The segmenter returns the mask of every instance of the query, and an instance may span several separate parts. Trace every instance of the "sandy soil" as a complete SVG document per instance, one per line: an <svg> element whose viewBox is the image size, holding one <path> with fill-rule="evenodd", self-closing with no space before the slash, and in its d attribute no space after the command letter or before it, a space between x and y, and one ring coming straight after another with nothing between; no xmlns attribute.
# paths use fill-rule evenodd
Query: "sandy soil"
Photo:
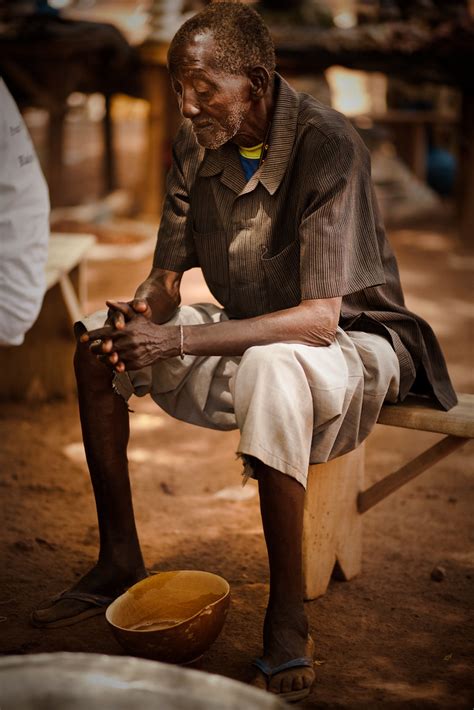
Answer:
<svg viewBox="0 0 474 710"><path fill-rule="evenodd" d="M317 681L304 708L471 708L473 703L472 665L473 637L469 614L473 599L473 484L469 469L473 446L469 444L365 515L363 573L349 583L333 582L325 596L306 605L316 641ZM237 434L206 431L173 420L146 400L135 400L132 405L131 474L138 525L148 566L159 570L194 568L215 571L228 579L232 588L232 605L224 631L204 658L201 669L245 681L251 676L249 660L260 653L260 630L268 591L267 568L256 495L245 501L227 501L216 497L217 491L240 484L240 467L234 456ZM10 655L62 650L122 654L102 617L69 628L44 631L29 626L28 613L39 601L62 590L94 563L97 541L94 504L83 456L75 402L53 402L40 406L2 405L0 417L3 515L0 540L3 578L0 594L0 651ZM453 246L453 238L435 230L403 231L391 235L399 259L409 306L431 321L442 342L457 390L472 391L472 328L468 303L472 260ZM438 436L378 426L368 441L367 483L373 482L434 442ZM126 267L120 262L90 267L90 309L102 304L104 297L128 296L149 267L144 261ZM191 273L185 281L185 302L206 298L198 273ZM432 580L431 569L440 565L446 570L443 581Z"/></svg>

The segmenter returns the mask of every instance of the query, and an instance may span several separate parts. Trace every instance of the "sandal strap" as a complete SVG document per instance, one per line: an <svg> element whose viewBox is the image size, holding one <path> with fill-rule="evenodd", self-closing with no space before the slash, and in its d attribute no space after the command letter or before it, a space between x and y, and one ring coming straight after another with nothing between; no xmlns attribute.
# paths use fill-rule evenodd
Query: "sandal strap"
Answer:
<svg viewBox="0 0 474 710"><path fill-rule="evenodd" d="M308 657L300 657L281 664L272 668L261 658L257 658L253 660L253 665L255 666L270 679L278 673L295 668L306 668L304 667L313 668L313 659Z"/></svg>
<svg viewBox="0 0 474 710"><path fill-rule="evenodd" d="M110 605L115 598L103 595L71 590L67 590L55 598L55 601L59 601L63 599L67 599L81 601L100 607Z"/></svg>

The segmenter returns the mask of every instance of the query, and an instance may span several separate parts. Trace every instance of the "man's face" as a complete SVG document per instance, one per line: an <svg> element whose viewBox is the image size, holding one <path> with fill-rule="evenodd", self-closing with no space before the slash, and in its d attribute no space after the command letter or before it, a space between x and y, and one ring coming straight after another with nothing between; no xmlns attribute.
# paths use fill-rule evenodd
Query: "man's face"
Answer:
<svg viewBox="0 0 474 710"><path fill-rule="evenodd" d="M196 35L184 48L174 52L170 57L169 64L172 85L177 97L179 108L183 116L191 121L196 138L200 145L206 148L215 149L238 136L252 105L250 98L250 83L247 76L225 73L217 69L214 64L214 40L210 33Z"/></svg>

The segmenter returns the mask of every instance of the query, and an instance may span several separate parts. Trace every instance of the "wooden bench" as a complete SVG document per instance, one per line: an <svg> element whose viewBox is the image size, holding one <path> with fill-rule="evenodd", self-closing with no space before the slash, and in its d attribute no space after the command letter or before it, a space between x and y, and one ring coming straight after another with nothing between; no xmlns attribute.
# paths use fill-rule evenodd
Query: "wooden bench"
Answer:
<svg viewBox="0 0 474 710"><path fill-rule="evenodd" d="M377 423L393 426L444 434L444 438L393 473L364 490L364 443L353 451L327 463L310 466L304 517L303 548L304 593L307 600L314 599L324 594L332 576L347 581L360 572L362 552L362 515L377 503L457 449L474 437L474 395L460 393L458 404L448 412L437 409L425 398L410 396L401 404L383 406Z"/></svg>
<svg viewBox="0 0 474 710"><path fill-rule="evenodd" d="M67 397L76 391L72 361L75 344L71 325L83 315L83 304L86 298L84 272L85 255L95 241L95 236L80 234L51 234L46 271L46 291L38 319L27 333L21 346L0 348L0 399L5 400L44 400L56 397Z"/></svg>

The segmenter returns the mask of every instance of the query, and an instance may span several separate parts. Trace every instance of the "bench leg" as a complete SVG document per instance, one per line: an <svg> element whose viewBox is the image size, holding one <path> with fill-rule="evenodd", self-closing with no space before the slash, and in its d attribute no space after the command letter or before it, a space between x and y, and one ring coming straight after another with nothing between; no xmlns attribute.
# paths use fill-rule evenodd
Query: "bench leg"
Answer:
<svg viewBox="0 0 474 710"><path fill-rule="evenodd" d="M362 524L361 517L357 510L357 497L363 487L364 469L364 444L355 450L324 464L310 465L306 497L303 530L303 565L304 597L308 600L324 595L333 572L339 578L349 580L360 572L361 566L362 538Z"/></svg>

